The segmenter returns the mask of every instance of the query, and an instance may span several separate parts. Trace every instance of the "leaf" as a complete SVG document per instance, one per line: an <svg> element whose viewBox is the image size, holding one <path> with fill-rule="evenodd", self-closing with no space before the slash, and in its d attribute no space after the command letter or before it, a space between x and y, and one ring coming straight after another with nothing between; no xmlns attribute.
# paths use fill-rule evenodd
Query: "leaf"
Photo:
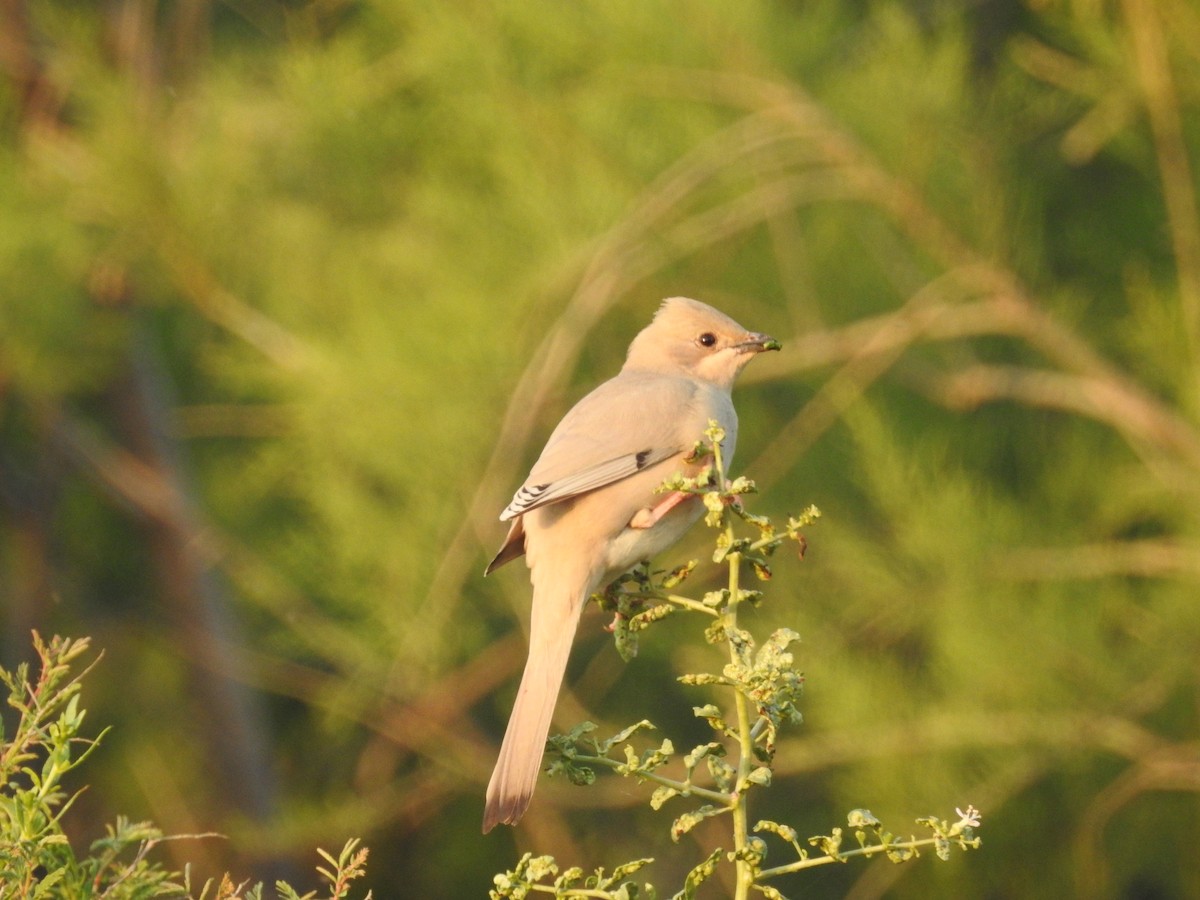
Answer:
<svg viewBox="0 0 1200 900"><path fill-rule="evenodd" d="M712 755L722 757L728 752L722 743L710 742L696 747L684 757L684 763L690 773L701 761ZM700 710L716 710L715 706L696 708L697 715L701 715ZM708 718L708 713L703 717Z"/></svg>
<svg viewBox="0 0 1200 900"><path fill-rule="evenodd" d="M602 755L607 753L615 745L626 742L632 735L641 730L655 730L655 726L648 720L644 719L623 729L615 735L606 741L602 742L597 746Z"/></svg>
<svg viewBox="0 0 1200 900"><path fill-rule="evenodd" d="M681 793L675 788L664 785L660 785L653 791L650 802L651 808L657 811L667 802Z"/></svg>
<svg viewBox="0 0 1200 900"><path fill-rule="evenodd" d="M726 506L723 497L718 492L707 492L702 495L702 501L707 511L705 517L705 523L708 527L717 528L722 524L725 514Z"/></svg>
<svg viewBox="0 0 1200 900"><path fill-rule="evenodd" d="M770 786L772 778L772 770L766 767L757 767L747 775L746 781L751 784L756 784L762 786Z"/></svg>
<svg viewBox="0 0 1200 900"><path fill-rule="evenodd" d="M655 621L659 621L676 612L678 608L671 604L658 604L636 615L629 620L629 630L634 632L643 630Z"/></svg>
<svg viewBox="0 0 1200 900"><path fill-rule="evenodd" d="M829 835L819 835L808 838L808 843L817 848L827 855L838 861L844 862L847 860L839 853L843 835L841 827L834 827Z"/></svg>
<svg viewBox="0 0 1200 900"><path fill-rule="evenodd" d="M727 627L727 616L721 615L708 625L704 632L704 638L707 643L711 645L715 645L723 642L728 638Z"/></svg>
<svg viewBox="0 0 1200 900"><path fill-rule="evenodd" d="M715 755L710 754L705 759L707 766L719 789L727 794L732 792L736 771L732 765Z"/></svg>
<svg viewBox="0 0 1200 900"><path fill-rule="evenodd" d="M703 820L731 811L728 807L718 807L708 804L694 811L683 814L676 818L671 827L671 837L674 842L678 842L681 837L689 832Z"/></svg>
<svg viewBox="0 0 1200 900"><path fill-rule="evenodd" d="M783 840L794 844L797 840L798 834L794 828L790 826L769 820L761 820L755 824L752 830L756 832L764 831L775 834Z"/></svg>
<svg viewBox="0 0 1200 900"><path fill-rule="evenodd" d="M564 871L555 879L554 884L555 888L560 890L577 885L584 877L584 870L577 866L568 868Z"/></svg>
<svg viewBox="0 0 1200 900"><path fill-rule="evenodd" d="M696 559L692 559L683 565L679 566L662 578L661 587L666 590L670 590L676 587L686 579L696 567L700 561Z"/></svg>
<svg viewBox="0 0 1200 900"><path fill-rule="evenodd" d="M712 729L725 736L733 736L734 732L722 717L719 708L714 705L710 704L702 707L694 707L693 712L696 717L704 718Z"/></svg>
<svg viewBox="0 0 1200 900"><path fill-rule="evenodd" d="M739 476L728 485L727 492L731 494L740 495L758 492L754 482L745 476Z"/></svg>
<svg viewBox="0 0 1200 900"><path fill-rule="evenodd" d="M769 885L754 884L754 888L765 896L769 900L787 900L786 896L775 888Z"/></svg>
<svg viewBox="0 0 1200 900"><path fill-rule="evenodd" d="M677 680L682 684L693 685L726 685L730 684L730 680L724 677L706 673L695 673L678 676Z"/></svg>
<svg viewBox="0 0 1200 900"><path fill-rule="evenodd" d="M618 614L614 619L612 628L613 632L615 649L623 662L628 663L637 657L639 649L638 629L631 628L630 620L625 616Z"/></svg>
<svg viewBox="0 0 1200 900"><path fill-rule="evenodd" d="M849 812L847 818L849 827L858 828L869 827L874 828L878 828L881 823L868 809L854 809Z"/></svg>
<svg viewBox="0 0 1200 900"><path fill-rule="evenodd" d="M743 847L728 854L731 861L743 861L748 863L757 870L767 857L768 849L766 842L760 837L755 836L748 838Z"/></svg>
<svg viewBox="0 0 1200 900"><path fill-rule="evenodd" d="M703 441L696 441L692 449L683 461L689 463L695 463L712 454L711 446Z"/></svg>
<svg viewBox="0 0 1200 900"><path fill-rule="evenodd" d="M643 858L622 864L615 868L610 880L614 883L626 878L648 865L654 862L654 858Z"/></svg>
<svg viewBox="0 0 1200 900"><path fill-rule="evenodd" d="M697 890L701 884L713 875L723 852L721 848L717 848L703 861L691 870L685 879L683 889L673 896L672 900L694 900Z"/></svg>

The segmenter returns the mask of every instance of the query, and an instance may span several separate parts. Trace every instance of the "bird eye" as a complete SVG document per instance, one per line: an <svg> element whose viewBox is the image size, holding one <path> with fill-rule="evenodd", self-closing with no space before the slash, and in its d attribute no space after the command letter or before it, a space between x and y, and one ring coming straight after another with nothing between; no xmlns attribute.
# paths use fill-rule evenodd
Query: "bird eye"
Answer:
<svg viewBox="0 0 1200 900"><path fill-rule="evenodd" d="M697 337L697 342L704 347L711 347L715 345L717 341L716 336L710 332L706 332Z"/></svg>

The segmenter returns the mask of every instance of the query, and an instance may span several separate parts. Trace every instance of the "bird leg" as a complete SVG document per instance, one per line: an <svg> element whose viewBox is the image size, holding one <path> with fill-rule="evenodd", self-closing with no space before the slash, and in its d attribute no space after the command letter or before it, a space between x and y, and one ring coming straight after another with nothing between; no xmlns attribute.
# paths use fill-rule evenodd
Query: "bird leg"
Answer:
<svg viewBox="0 0 1200 900"><path fill-rule="evenodd" d="M636 529L647 529L652 527L670 511L693 496L689 493L674 491L667 494L663 499L653 506L640 509L630 520L628 527Z"/></svg>

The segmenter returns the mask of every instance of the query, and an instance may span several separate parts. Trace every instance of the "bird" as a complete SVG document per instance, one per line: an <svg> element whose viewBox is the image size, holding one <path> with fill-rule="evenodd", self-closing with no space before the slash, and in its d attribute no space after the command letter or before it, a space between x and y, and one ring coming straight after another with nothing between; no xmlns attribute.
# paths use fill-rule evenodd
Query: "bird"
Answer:
<svg viewBox="0 0 1200 900"><path fill-rule="evenodd" d="M673 545L703 513L703 503L695 494L655 492L675 472L694 478L705 464L691 456L712 420L723 429L722 454L726 464L734 455L738 423L730 392L738 373L760 352L780 349L780 343L766 334L748 330L708 304L681 296L664 300L648 325L634 337L619 373L584 396L559 422L525 480L499 518L511 524L505 539L484 575L524 554L533 588L528 656L497 761L486 792L483 833L500 823L515 825L531 803L555 706L580 616L590 595L626 570Z"/></svg>

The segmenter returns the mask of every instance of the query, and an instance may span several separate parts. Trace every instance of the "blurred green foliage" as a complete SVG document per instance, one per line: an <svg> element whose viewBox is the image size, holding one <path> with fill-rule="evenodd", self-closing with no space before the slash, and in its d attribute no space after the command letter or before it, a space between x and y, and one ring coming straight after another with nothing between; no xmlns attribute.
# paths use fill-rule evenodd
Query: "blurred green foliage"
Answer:
<svg viewBox="0 0 1200 900"><path fill-rule="evenodd" d="M96 750L103 736L87 737L83 724L87 713L79 705L83 680L89 670L71 672L90 646L87 639L42 638L35 630L31 646L37 658L36 670L23 663L11 672L0 668L0 681L7 691L7 708L15 714L12 730L0 729L0 898L110 898L114 900L167 897L183 900L262 900L264 884L237 883L228 875L193 886L190 871L170 873L154 857L156 848L167 841L216 840L217 834L166 836L149 822L132 822L120 816L79 855L62 829L62 820L85 788L68 795L62 782ZM342 900L351 893L351 883L362 876L369 851L351 838L337 857L318 849L323 864L316 869L328 888L329 900ZM316 900L316 891L301 896L290 884L277 881L273 894L281 900Z"/></svg>
<svg viewBox="0 0 1200 900"><path fill-rule="evenodd" d="M847 808L868 806L889 822L970 800L988 817L988 846L945 867L837 867L803 882L809 896L1197 896L1198 743L1200 251L1195 164L1200 138L1200 16L1186 0L792 3L483 3L25 0L0 6L0 575L6 663L28 655L28 629L92 635L107 657L93 675L95 717L115 727L90 761L93 786L69 811L81 834L119 810L173 832L224 831L232 840L192 861L212 872L285 866L360 833L374 850L368 881L378 896L478 896L529 847L586 865L603 855L634 859L663 834L618 784L579 796L550 783L513 837L477 835L483 787L521 661L528 590L518 566L484 582L478 573L504 531L494 520L559 414L620 362L625 345L663 296L690 293L785 341L739 388L741 470L757 480L777 512L816 502L827 515L803 566L777 576L794 598L762 613L802 633L806 724L781 749L776 791L791 822L818 830ZM663 630L627 668L587 619L559 711L563 722L653 719L688 661Z"/></svg>

